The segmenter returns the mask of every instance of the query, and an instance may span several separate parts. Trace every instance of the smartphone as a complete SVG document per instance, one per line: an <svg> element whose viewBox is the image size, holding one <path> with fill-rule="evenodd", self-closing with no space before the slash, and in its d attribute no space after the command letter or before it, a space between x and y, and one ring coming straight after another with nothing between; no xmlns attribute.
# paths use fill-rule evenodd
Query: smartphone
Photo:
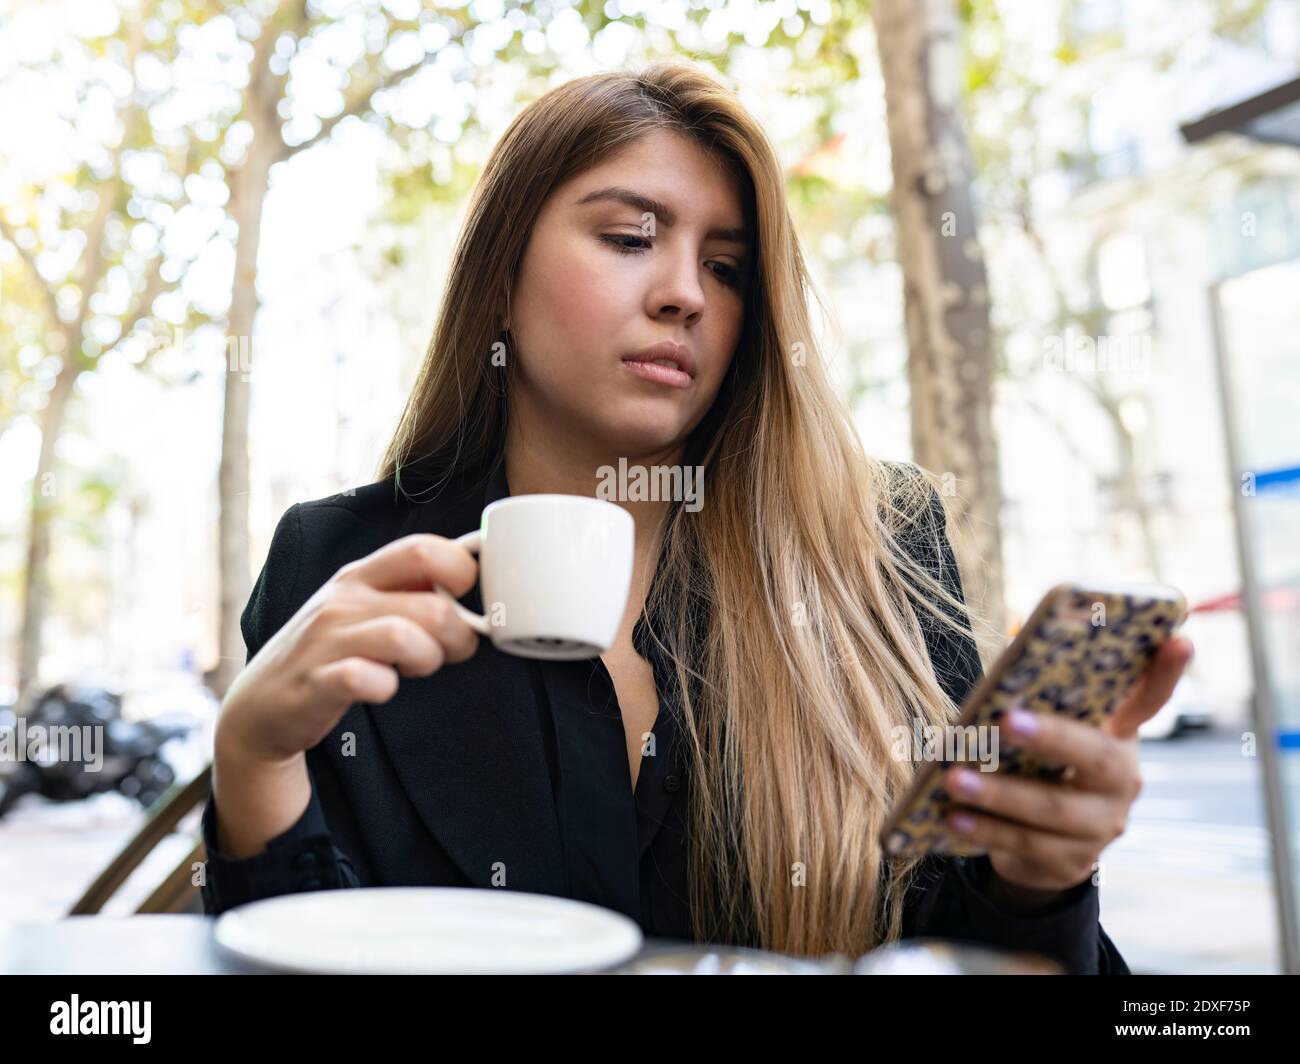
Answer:
<svg viewBox="0 0 1300 1064"><path fill-rule="evenodd" d="M956 722L924 733L919 724L908 739L901 738L894 756L906 754L924 762L908 791L896 805L879 835L882 846L891 857L934 853L974 857L987 851L977 843L954 836L944 822L955 803L944 786L943 773L958 761L972 769L1058 781L1066 767L1048 763L1002 739L1001 719L1012 706L1099 725L1110 715L1162 645L1187 617L1187 603L1179 590L1164 584L1122 584L1085 587L1065 582L1050 589L994 665L969 692Z"/></svg>

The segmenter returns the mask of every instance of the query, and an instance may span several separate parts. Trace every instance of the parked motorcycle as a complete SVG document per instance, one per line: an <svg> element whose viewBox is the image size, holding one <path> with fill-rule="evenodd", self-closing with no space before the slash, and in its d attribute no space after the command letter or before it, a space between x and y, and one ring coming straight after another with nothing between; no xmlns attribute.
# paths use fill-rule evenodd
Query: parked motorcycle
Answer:
<svg viewBox="0 0 1300 1064"><path fill-rule="evenodd" d="M0 710L0 789L0 818L25 794L37 793L52 801L72 801L115 790L149 808L175 781L175 771L162 754L163 745L190 733L192 724L122 720L120 696L101 687L61 683L46 690L21 721L11 709ZM83 746L80 757L67 757L49 737L60 735L56 728L76 730ZM89 743L94 743L94 765L88 763ZM5 732L13 736L5 743Z"/></svg>

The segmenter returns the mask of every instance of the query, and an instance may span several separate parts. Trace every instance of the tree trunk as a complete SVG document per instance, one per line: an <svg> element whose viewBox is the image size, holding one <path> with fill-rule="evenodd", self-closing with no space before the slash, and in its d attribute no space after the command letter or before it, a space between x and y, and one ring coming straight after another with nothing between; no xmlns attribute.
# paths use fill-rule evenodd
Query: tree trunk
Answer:
<svg viewBox="0 0 1300 1064"><path fill-rule="evenodd" d="M893 176L892 199L899 259L904 279L914 462L941 476L951 518L961 523L950 530L969 603L999 631L1005 633L998 454L991 418L993 361L987 278L979 243L971 189L972 162L962 122L960 25L954 0L875 0L873 14L884 81ZM981 645L986 661L1002 647Z"/></svg>
<svg viewBox="0 0 1300 1064"><path fill-rule="evenodd" d="M56 459L55 448L71 395L80 372L77 348L69 347L63 365L41 416L42 437L37 469L32 483L29 519L27 564L24 576L24 602L22 623L19 636L19 655L17 684L20 703L30 686L38 681L42 628L49 609L49 583L48 562L51 540L51 524L58 492L54 471Z"/></svg>
<svg viewBox="0 0 1300 1064"><path fill-rule="evenodd" d="M79 310L74 320L61 324L54 289L47 286L48 331L61 340L62 365L41 417L42 439L31 495L28 536L27 566L24 578L23 620L19 638L17 687L21 703L30 686L38 681L42 630L49 607L50 587L48 565L51 542L51 526L58 490L55 477L56 445L77 380L87 366L82 349L91 300L104 271L104 241L110 216L120 189L120 163L127 142L125 136L113 153L113 177L99 189L97 205L86 229L86 241L82 257ZM32 261L33 279L42 286L47 284ZM8 231L5 236L18 248Z"/></svg>
<svg viewBox="0 0 1300 1064"><path fill-rule="evenodd" d="M257 261L263 212L271 167L286 156L277 109L284 95L285 75L271 73L270 62L276 40L287 18L301 16L302 8L292 5L277 9L265 23L255 49L249 83L245 91L243 114L254 130L245 159L231 175L231 214L238 227L233 285L226 340L226 370L219 484L219 661L209 684L221 699L246 662L246 651L238 622L251 590L249 543L249 454L248 439L251 368L255 320L259 302L256 289Z"/></svg>

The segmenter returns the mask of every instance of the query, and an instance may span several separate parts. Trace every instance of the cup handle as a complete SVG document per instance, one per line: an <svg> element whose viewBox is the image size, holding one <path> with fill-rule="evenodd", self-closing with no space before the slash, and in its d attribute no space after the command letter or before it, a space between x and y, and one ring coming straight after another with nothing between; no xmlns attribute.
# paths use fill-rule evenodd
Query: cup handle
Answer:
<svg viewBox="0 0 1300 1064"><path fill-rule="evenodd" d="M474 630L483 636L491 636L491 623L483 616L475 613L462 605L442 587L435 587L436 593L447 599L458 616ZM477 529L458 537L454 542L472 554L478 555L482 545L481 530Z"/></svg>

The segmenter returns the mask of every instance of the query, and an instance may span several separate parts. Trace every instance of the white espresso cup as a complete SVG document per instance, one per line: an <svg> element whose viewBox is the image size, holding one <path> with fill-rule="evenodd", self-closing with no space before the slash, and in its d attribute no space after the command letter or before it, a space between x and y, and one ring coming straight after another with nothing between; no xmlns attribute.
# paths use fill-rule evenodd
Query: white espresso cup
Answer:
<svg viewBox="0 0 1300 1064"><path fill-rule="evenodd" d="M558 494L527 494L500 499L484 509L480 528L454 541L479 557L479 584L485 615L476 614L454 600L444 588L438 591L452 601L458 616L502 651L521 657L549 660L578 660L597 656L612 647L627 605L633 565L634 520L626 510L612 503L588 497Z"/></svg>

